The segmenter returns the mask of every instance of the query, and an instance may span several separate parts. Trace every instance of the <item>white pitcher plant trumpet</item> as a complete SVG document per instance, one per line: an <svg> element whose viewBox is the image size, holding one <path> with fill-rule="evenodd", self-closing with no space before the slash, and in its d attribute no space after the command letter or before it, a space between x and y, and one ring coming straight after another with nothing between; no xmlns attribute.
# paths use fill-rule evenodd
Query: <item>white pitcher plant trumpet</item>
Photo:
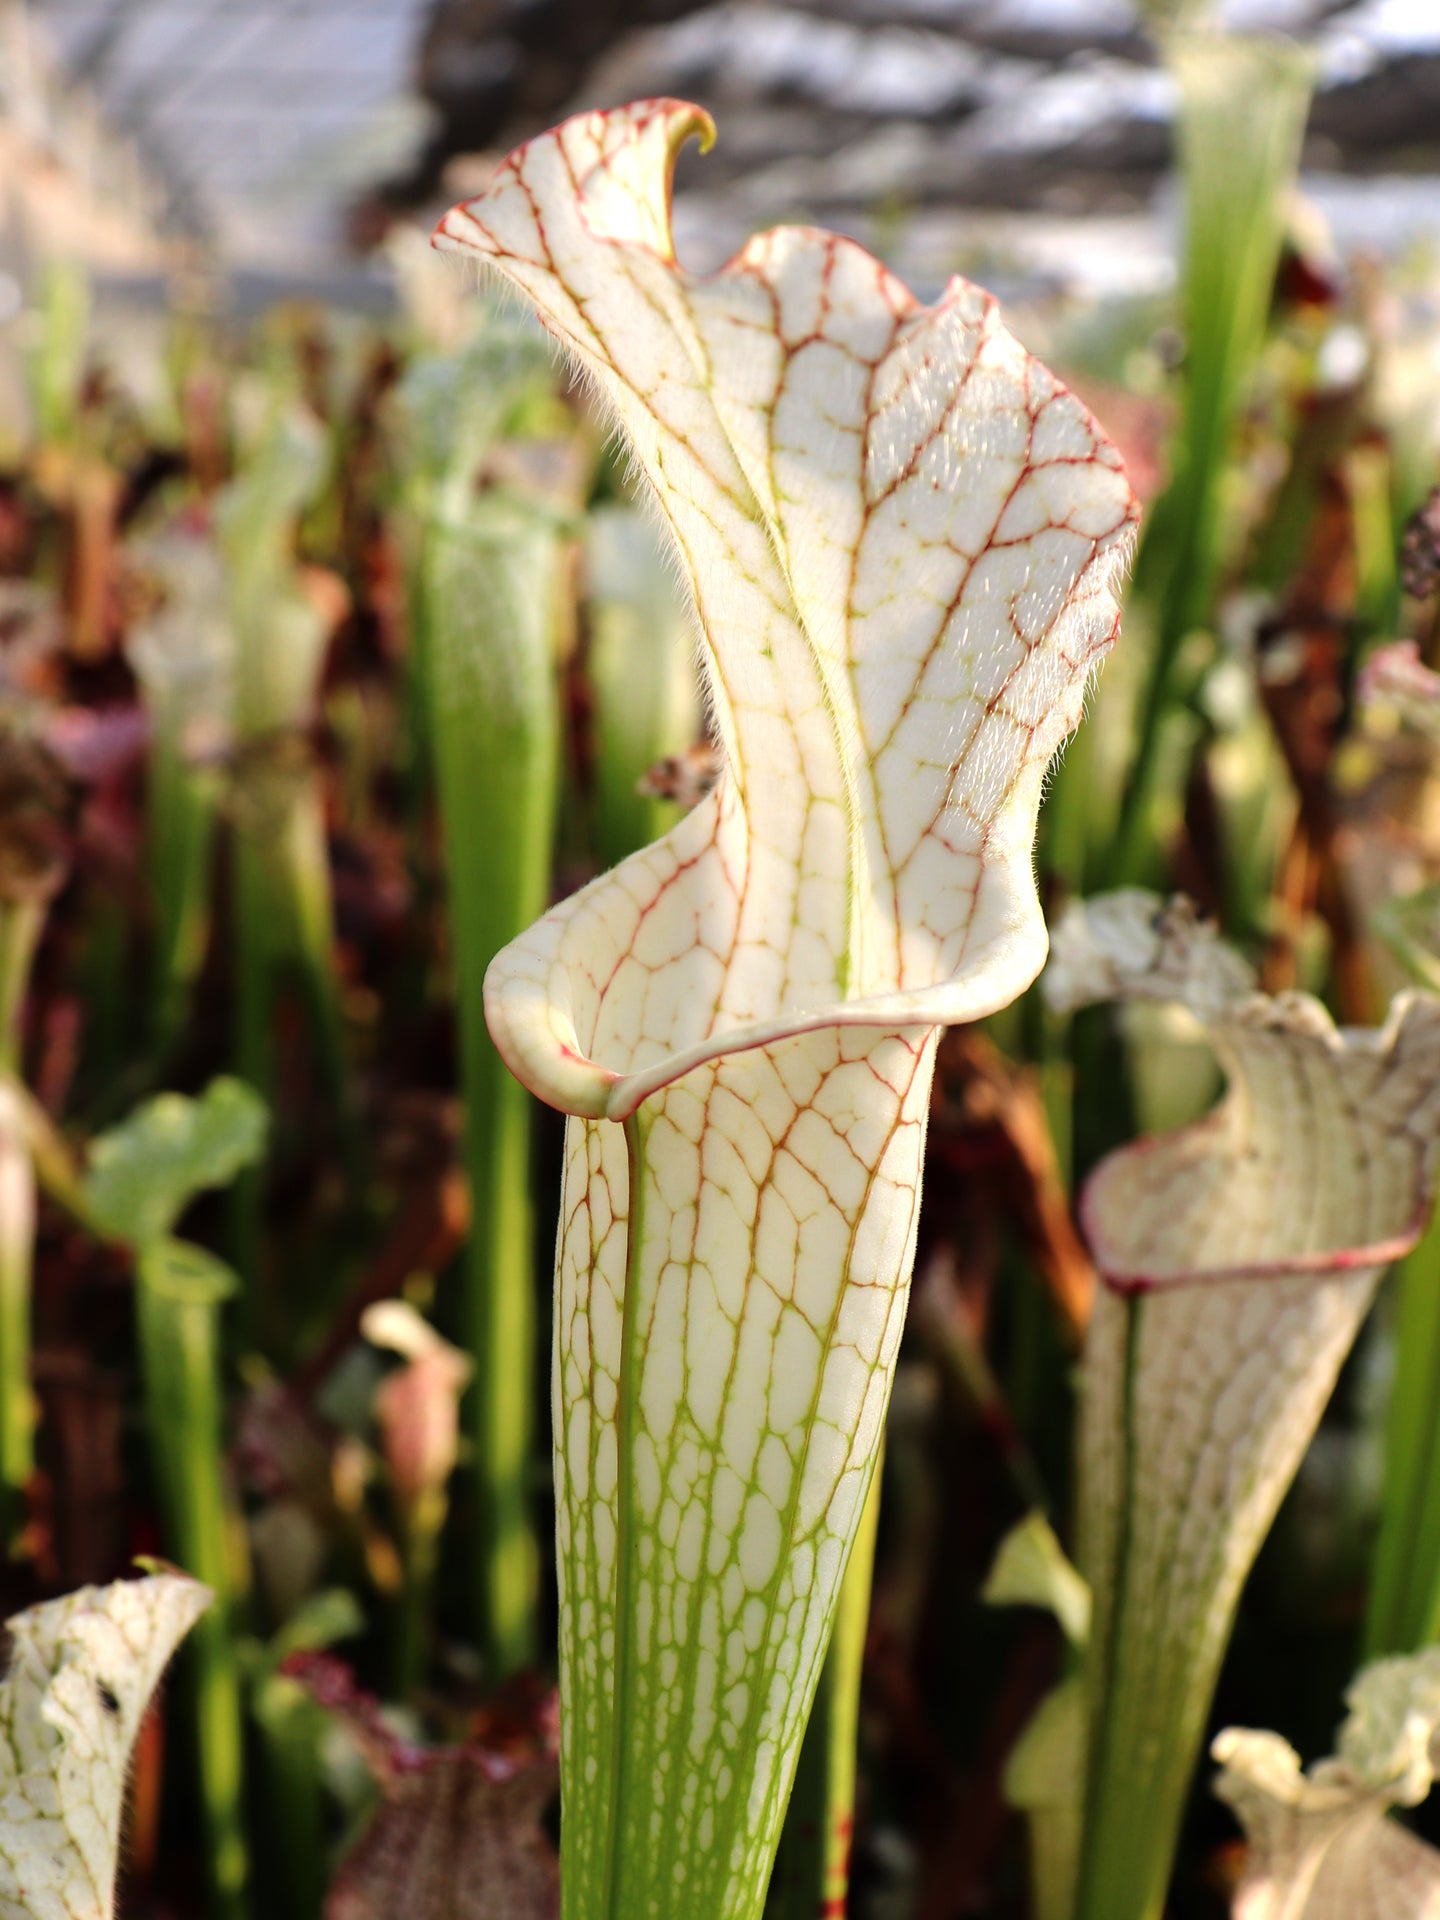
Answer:
<svg viewBox="0 0 1440 1920"><path fill-rule="evenodd" d="M1175 1001L1199 1018L1230 1083L1221 1103L1198 1123L1114 1152L1093 1174L1082 1200L1083 1221L1102 1280L1085 1352L1079 1449L1079 1566L1093 1594L1093 1619L1084 1659L1088 1754L1074 1896L1054 1908L1074 1920L1155 1920L1161 1911L1181 1813L1242 1586L1317 1424L1385 1268L1415 1243L1427 1219L1440 1126L1440 1000L1401 995L1380 1031L1338 1031L1317 1001L1296 992L1271 999L1254 991L1248 971L1183 902L1126 890L1072 909L1057 926L1046 994L1062 1010L1109 997Z"/></svg>
<svg viewBox="0 0 1440 1920"><path fill-rule="evenodd" d="M1234 1810L1249 1839L1245 1869L1232 1906L1234 1920L1436 1920L1440 1913L1440 1852L1387 1816L1392 1808L1413 1808L1428 1797L1440 1758L1440 1652L1429 1648L1417 1655L1379 1660L1364 1669L1346 1693L1349 1715L1339 1731L1336 1754L1303 1772L1294 1749L1275 1733L1229 1727L1216 1738L1211 1752L1222 1768L1214 1789Z"/></svg>
<svg viewBox="0 0 1440 1920"><path fill-rule="evenodd" d="M437 240L487 258L526 297L617 418L668 530L694 604L704 681L726 768L718 787L666 837L564 903L496 958L486 988L491 1033L517 1077L570 1120L556 1286L554 1412L561 1601L563 1900L569 1918L758 1915L840 1583L877 1455L912 1259L936 1030L1002 1007L1032 981L1046 949L1030 864L1041 781L1116 630L1116 592L1137 513L1117 455L1079 403L1003 329L990 297L959 280L929 309L852 242L803 228L758 236L713 278L693 278L675 263L668 212L673 159L687 138L713 132L700 109L664 100L574 119L511 156L482 196L446 216Z"/></svg>

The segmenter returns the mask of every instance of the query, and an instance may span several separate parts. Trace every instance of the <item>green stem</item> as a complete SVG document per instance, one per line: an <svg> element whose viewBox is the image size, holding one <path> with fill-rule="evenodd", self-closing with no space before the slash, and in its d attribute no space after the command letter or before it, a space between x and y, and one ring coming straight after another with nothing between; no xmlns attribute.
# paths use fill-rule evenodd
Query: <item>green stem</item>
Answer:
<svg viewBox="0 0 1440 1920"><path fill-rule="evenodd" d="M353 1190L360 1191L364 1175L363 1145L348 1072L334 952L332 896L321 794L313 770L259 766L236 821L233 856L233 936L235 952L235 1062L239 1076L272 1102L275 1082L273 1018L278 993L287 978L299 985L322 1078ZM258 1283L264 1170L255 1167L242 1174L232 1190L232 1255L252 1297ZM254 1298L246 1302L247 1333L254 1335Z"/></svg>
<svg viewBox="0 0 1440 1920"><path fill-rule="evenodd" d="M155 1053L161 1062L168 1057L186 1022L209 936L209 887L218 797L215 774L189 765L172 731L158 737L150 762L147 806L151 887L155 906L152 1000L152 1030Z"/></svg>
<svg viewBox="0 0 1440 1920"><path fill-rule="evenodd" d="M46 916L46 903L25 898L0 900L0 1072L18 1076L20 1068L21 1034L21 1017L32 965Z"/></svg>
<svg viewBox="0 0 1440 1920"><path fill-rule="evenodd" d="M625 1920L622 1893L626 1880L624 1816L630 1792L631 1755L622 1705L629 1693L635 1649L628 1625L634 1615L634 1568L630 1554L621 1552L616 1565L614 1618L622 1625L615 1647L610 1725L609 1788L601 1850L602 1871L592 1897L578 1870L566 1874L564 1804L562 1797L562 1920L587 1920L592 1908L598 1920ZM634 1521L633 1457L638 1417L639 1378L638 1347L642 1286L639 1267L645 1224L644 1168L649 1127L642 1110L624 1122L630 1202L622 1305L621 1356L615 1426L618 1462L615 1511L617 1539L628 1540ZM562 1795L567 1791L562 1773Z"/></svg>
<svg viewBox="0 0 1440 1920"><path fill-rule="evenodd" d="M1154 653L1136 714L1134 755L1124 787L1104 883L1113 887L1142 877L1150 848L1149 809L1162 764L1165 714L1191 691L1182 674L1183 642L1209 623L1226 544L1224 487L1235 426L1263 341L1312 84L1312 63L1298 48L1278 40L1197 33L1168 40L1165 56L1179 86L1178 144L1187 201L1183 317L1187 343L1181 433L1174 453L1175 478L1150 516L1136 567L1134 592L1155 606Z"/></svg>
<svg viewBox="0 0 1440 1920"><path fill-rule="evenodd" d="M251 1712L261 1743L260 1785L265 1824L259 1847L263 1898L288 1920L315 1920L323 1909L326 1886L326 1860L320 1750L327 1716L298 1683L282 1674L268 1673L254 1687Z"/></svg>
<svg viewBox="0 0 1440 1920"><path fill-rule="evenodd" d="M434 779L433 754L429 726L431 704L427 602L422 578L410 580L407 608L407 639L401 695L401 738L403 742L404 810L412 857L419 866L429 800ZM412 571L418 576L422 571L417 565Z"/></svg>
<svg viewBox="0 0 1440 1920"><path fill-rule="evenodd" d="M853 1831L860 1693L864 1650L868 1628L883 1462L878 1461L841 1589L834 1629L802 1747L767 1906L767 1920L842 1920L847 1910Z"/></svg>
<svg viewBox="0 0 1440 1920"><path fill-rule="evenodd" d="M1344 467L1350 490L1356 573L1356 619L1363 636L1389 637L1399 630L1402 589L1397 557L1400 531L1393 520L1391 461L1382 447L1363 445L1350 448Z"/></svg>
<svg viewBox="0 0 1440 1920"><path fill-rule="evenodd" d="M1364 1634L1364 1659L1415 1650L1440 1636L1440 1375L1440 1215L1436 1213L1424 1238L1400 1266L1394 1333L1395 1370L1387 1421L1380 1527Z"/></svg>
<svg viewBox="0 0 1440 1920"><path fill-rule="evenodd" d="M643 515L631 508L601 506L591 511L587 524L588 642L585 658L594 711L593 841L601 866L611 866L659 837L681 817L675 803L645 794L641 780L661 760L684 753L697 736L700 719L688 617L669 568Z"/></svg>
<svg viewBox="0 0 1440 1920"><path fill-rule="evenodd" d="M322 798L316 776L308 772L290 799L278 852L282 865L279 887L287 897L289 924L293 931L292 957L305 993L324 1083L332 1101L341 1132L342 1143L352 1158L359 1152L359 1138L347 1062L335 956L334 911Z"/></svg>
<svg viewBox="0 0 1440 1920"><path fill-rule="evenodd" d="M236 1584L224 1484L219 1366L221 1302L232 1285L227 1271L197 1248L164 1239L141 1249L136 1263L139 1330L153 1465L170 1543L182 1567L213 1589L217 1599L191 1636L186 1653L192 1688L209 1910L214 1920L245 1920L249 1871L242 1816L243 1774L242 1705L234 1619Z"/></svg>
<svg viewBox="0 0 1440 1920"><path fill-rule="evenodd" d="M404 1570L397 1611L394 1668L395 1697L404 1703L413 1700L426 1675L430 1653L434 1587L446 1504L443 1493L437 1501L422 1499L417 1510L402 1522Z"/></svg>
<svg viewBox="0 0 1440 1920"><path fill-rule="evenodd" d="M1092 1591L1108 1591L1111 1604L1094 1622L1087 1656L1090 1723L1084 1802L1085 1810L1074 1920L1160 1920L1192 1758L1191 1743L1177 1727L1171 1753L1180 1764L1154 1765L1153 1756L1132 1753L1110 1724L1127 1631L1126 1608L1130 1530L1136 1474L1134 1414L1143 1300L1128 1298L1120 1302L1124 1317L1122 1421L1113 1562L1102 1583L1091 1574Z"/></svg>
<svg viewBox="0 0 1440 1920"><path fill-rule="evenodd" d="M530 1099L492 1050L484 1057L466 1045L467 1155L474 1214L467 1251L463 1343L477 1365L477 1384L469 1391L469 1406L480 1523L480 1596L488 1653L498 1675L514 1671L534 1659L539 1558L529 1491L534 1439L535 1320L534 1287L534 1224L530 1185Z"/></svg>
<svg viewBox="0 0 1440 1920"><path fill-rule="evenodd" d="M431 731L448 869L472 1222L464 1265L462 1338L476 1365L468 1403L477 1507L477 1582L482 1641L496 1676L514 1671L534 1658L539 1556L530 1497L535 1377L535 1289L529 1098L502 1065L485 1026L482 982L494 953L543 912L548 896L559 760L559 722L554 655L555 587L561 551L553 520L493 498L477 502L465 525L436 523L428 530L423 558Z"/></svg>
<svg viewBox="0 0 1440 1920"><path fill-rule="evenodd" d="M18 1088L8 1076L0 1073L0 1539L9 1558L21 1557L28 1512L27 1491L34 1469L35 1404L30 1379L32 1277L36 1215L35 1173Z"/></svg>
<svg viewBox="0 0 1440 1920"><path fill-rule="evenodd" d="M1172 622L1157 626L1155 658L1141 698L1135 729L1136 748L1121 796L1118 820L1107 858L1102 890L1138 883L1145 878L1153 847L1149 812L1160 765L1166 714L1177 701L1176 656L1185 631Z"/></svg>
<svg viewBox="0 0 1440 1920"><path fill-rule="evenodd" d="M0 1541L11 1559L21 1555L28 1514L27 1490L34 1470L35 1404L30 1378L32 1282L36 1220L36 1172L28 1135L24 1096L19 1077L21 1046L20 1018L46 911L45 903L31 900L0 901Z"/></svg>
<svg viewBox="0 0 1440 1920"><path fill-rule="evenodd" d="M234 960L234 1058L237 1075L271 1104L273 1100L273 1065L270 1046L270 1015L276 966L274 956L276 932L271 916L262 842L246 823L237 820L232 849L232 936ZM264 1166L244 1169L229 1193L229 1253L243 1284L240 1306L241 1332L253 1342L259 1322L259 1278Z"/></svg>

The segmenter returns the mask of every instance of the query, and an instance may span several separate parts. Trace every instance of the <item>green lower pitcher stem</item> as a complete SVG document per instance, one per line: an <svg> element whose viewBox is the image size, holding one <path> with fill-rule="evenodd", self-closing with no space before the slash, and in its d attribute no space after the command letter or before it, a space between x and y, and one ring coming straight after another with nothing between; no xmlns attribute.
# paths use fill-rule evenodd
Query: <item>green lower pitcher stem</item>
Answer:
<svg viewBox="0 0 1440 1920"><path fill-rule="evenodd" d="M265 1831L257 1837L258 1867L268 1869L259 1894L275 1903L278 1920L311 1920L323 1910L327 1876L321 1747L328 1724L325 1713L297 1681L272 1672L259 1681L252 1696L252 1718L259 1737L259 1798L264 1811Z"/></svg>
<svg viewBox="0 0 1440 1920"><path fill-rule="evenodd" d="M22 1556L28 1513L27 1491L34 1467L35 1404L30 1382L32 1276L36 1210L35 1173L16 1086L0 1070L0 1549L11 1558Z"/></svg>
<svg viewBox="0 0 1440 1920"><path fill-rule="evenodd" d="M1193 1759L1194 1738L1190 1729L1177 1729L1168 1766L1130 1751L1111 1724L1122 1640L1126 1630L1124 1601L1130 1545L1130 1507L1135 1478L1134 1402L1143 1301L1129 1297L1122 1302L1124 1337L1120 1517L1109 1589L1115 1598L1089 1652L1098 1672L1089 1689L1092 1717L1074 1920L1160 1920Z"/></svg>
<svg viewBox="0 0 1440 1920"><path fill-rule="evenodd" d="M20 1016L47 909L43 900L4 900L0 902L0 1546L10 1557L21 1553L28 1514L26 1493L34 1468L35 1404L30 1382L31 1307L35 1228L35 1172L21 1105L20 1064Z"/></svg>
<svg viewBox="0 0 1440 1920"><path fill-rule="evenodd" d="M1390 1653L1409 1653L1435 1640L1440 1629L1440 1417L1435 1393L1440 1374L1440 1212L1436 1213L1425 1236L1399 1266L1394 1331L1395 1369L1387 1417L1380 1525L1364 1633L1364 1656L1368 1661Z"/></svg>
<svg viewBox="0 0 1440 1920"><path fill-rule="evenodd" d="M767 1905L766 1920L843 1920L847 1911L853 1834L860 1690L868 1626L881 1491L883 1461L877 1463L841 1589L835 1625L802 1748Z"/></svg>
<svg viewBox="0 0 1440 1920"><path fill-rule="evenodd" d="M28 899L0 899L0 1071L18 1074L20 1047L20 1016L28 986L31 966L43 927L47 908L43 901Z"/></svg>
<svg viewBox="0 0 1440 1920"><path fill-rule="evenodd" d="M219 798L217 780L211 772L188 765L174 737L161 734L152 760L148 820L150 877L155 921L151 992L151 1028L155 1052L161 1062L168 1060L184 1029L207 949L210 921L210 884Z"/></svg>
<svg viewBox="0 0 1440 1920"><path fill-rule="evenodd" d="M555 655L561 551L553 518L489 497L467 505L463 519L430 524L423 553L423 676L443 833L452 933L461 1090L466 1112L464 1151L473 1218L462 1275L461 1342L475 1363L464 1415L471 1441L475 1507L474 1561L479 1636L491 1675L499 1680L535 1659L539 1556L532 1506L536 1317L529 1097L504 1067L486 1030L483 982L496 951L545 909L560 775Z"/></svg>
<svg viewBox="0 0 1440 1920"><path fill-rule="evenodd" d="M177 1242L141 1253L137 1275L137 1304L148 1421L155 1472L169 1539L184 1569L214 1590L215 1602L191 1634L185 1658L193 1704L198 1796L204 1825L208 1912L213 1920L247 1920L249 1867L243 1820L244 1777L241 1686L235 1630L235 1583L224 1484L220 1374L220 1305L205 1275L195 1278L167 1254L177 1251Z"/></svg>
<svg viewBox="0 0 1440 1920"><path fill-rule="evenodd" d="M467 1060L468 1127L467 1160L474 1214L464 1276L464 1345L477 1359L476 1382L466 1395L479 1509L479 1615L490 1665L497 1677L516 1672L534 1660L539 1560L530 1489L533 1436L534 1284L530 1261L534 1238L530 1193L530 1100L493 1051L483 1056L476 1047Z"/></svg>

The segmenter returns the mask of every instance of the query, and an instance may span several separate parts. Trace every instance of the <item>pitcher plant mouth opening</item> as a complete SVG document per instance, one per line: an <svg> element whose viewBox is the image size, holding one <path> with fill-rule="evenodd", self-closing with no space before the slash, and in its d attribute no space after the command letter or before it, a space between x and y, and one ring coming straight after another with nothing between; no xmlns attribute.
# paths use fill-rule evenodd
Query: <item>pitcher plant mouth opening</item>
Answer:
<svg viewBox="0 0 1440 1920"><path fill-rule="evenodd" d="M513 154L484 194L442 221L436 242L479 254L519 290L604 400L665 523L694 608L701 672L724 767L716 788L669 833L554 909L491 964L486 1012L498 1050L533 1093L571 1115L558 1265L554 1402L561 1604L565 1913L756 1915L841 1585L875 1463L911 1267L935 1032L1008 1004L1038 973L1047 945L1031 864L1045 768L1079 718L1087 679L1111 642L1138 511L1115 452L1080 403L1005 331L991 297L957 279L929 309L853 242L803 227L759 235L708 279L677 266L670 231L671 174L679 146L714 129L698 108L665 99L574 119ZM655 1801L659 1780L684 1832Z"/></svg>

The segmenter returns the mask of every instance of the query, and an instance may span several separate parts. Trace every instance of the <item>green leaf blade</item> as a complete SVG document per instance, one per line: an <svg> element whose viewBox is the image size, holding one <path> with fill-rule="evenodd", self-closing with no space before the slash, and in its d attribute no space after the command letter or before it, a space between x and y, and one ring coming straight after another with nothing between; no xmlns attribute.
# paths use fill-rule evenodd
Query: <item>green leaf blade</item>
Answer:
<svg viewBox="0 0 1440 1920"><path fill-rule="evenodd" d="M220 1076L199 1099L164 1093L140 1107L128 1120L93 1142L84 1191L90 1213L101 1232L140 1247L165 1237L198 1192L228 1184L241 1170L256 1164L264 1152L267 1123L266 1105L252 1089L236 1079Z"/></svg>

